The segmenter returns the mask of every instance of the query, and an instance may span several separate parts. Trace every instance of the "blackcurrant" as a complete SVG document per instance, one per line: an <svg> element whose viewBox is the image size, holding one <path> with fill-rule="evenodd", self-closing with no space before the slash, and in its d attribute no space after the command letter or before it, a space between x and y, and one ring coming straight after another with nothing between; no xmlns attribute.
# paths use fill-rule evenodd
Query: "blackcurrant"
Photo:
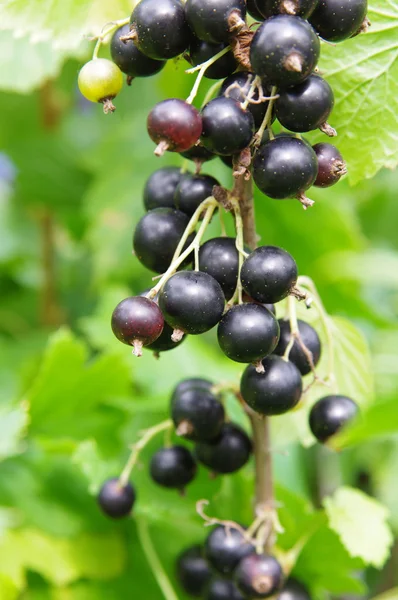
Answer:
<svg viewBox="0 0 398 600"><path fill-rule="evenodd" d="M174 201L176 208L191 217L202 202L213 195L213 188L220 185L217 179L209 175L200 174L198 175L188 175L183 176L175 191Z"/></svg>
<svg viewBox="0 0 398 600"><path fill-rule="evenodd" d="M300 372L303 376L311 372L311 366L307 352L303 348L302 343L312 355L312 362L313 366L317 365L320 359L321 353L321 343L318 335L315 329L305 321L298 320L298 326L301 343L296 339L289 353L289 361L296 365ZM281 319L279 322L280 328L280 339L274 353L280 356L283 356L291 339L290 321Z"/></svg>
<svg viewBox="0 0 398 600"><path fill-rule="evenodd" d="M110 60L103 58L96 58L86 63L79 72L78 81L79 90L85 98L92 102L102 103L104 106L104 112L113 112L115 108L111 101L121 91L123 84L123 74L117 65Z"/></svg>
<svg viewBox="0 0 398 600"><path fill-rule="evenodd" d="M334 42L342 41L352 36L357 33L365 19L367 10L367 0L346 0L344 3L339 0L318 0L317 7L311 16L310 21L311 24L323 39Z"/></svg>
<svg viewBox="0 0 398 600"><path fill-rule="evenodd" d="M133 346L136 356L141 356L143 346L147 346L153 343L161 335L164 325L164 321L163 316L156 302L144 297L139 296L137 297L130 297L120 302L113 312L112 317L111 324L114 335L123 343Z"/></svg>
<svg viewBox="0 0 398 600"><path fill-rule="evenodd" d="M291 255L281 248L273 246L261 246L252 252L244 261L241 272L241 280L243 287L249 296L254 300L263 303L273 303L281 301L289 295L296 284L298 275L296 263Z"/></svg>
<svg viewBox="0 0 398 600"><path fill-rule="evenodd" d="M308 206L313 203L304 197L304 193L315 181L318 171L318 165L316 155L313 149L305 140L287 136L280 136L262 145L256 153L253 163L253 177L256 184L261 191L268 196L275 199L296 198L300 199L304 206Z"/></svg>
<svg viewBox="0 0 398 600"><path fill-rule="evenodd" d="M251 44L250 57L252 67L254 72L269 83L282 88L297 84L305 80L313 71L318 61L320 53L320 41L312 27L304 20L299 17L284 15L279 15L266 20L258 29Z"/></svg>
<svg viewBox="0 0 398 600"><path fill-rule="evenodd" d="M127 74L130 78L151 76L161 71L166 64L166 61L155 60L142 53L132 41L122 42L119 37L128 35L130 30L130 25L126 24L115 31L110 43L110 49L112 60L120 69L123 73Z"/></svg>
<svg viewBox="0 0 398 600"><path fill-rule="evenodd" d="M205 556L212 567L218 572L223 575L231 575L238 564L244 557L251 554L254 550L252 545L245 538L242 532L236 528L219 525L208 535L205 544Z"/></svg>
<svg viewBox="0 0 398 600"><path fill-rule="evenodd" d="M238 589L234 582L226 579L218 578L213 578L207 588L203 596L204 600L245 600L245 599Z"/></svg>
<svg viewBox="0 0 398 600"><path fill-rule="evenodd" d="M176 428L177 434L194 441L208 441L214 439L220 434L224 421L225 415L223 406L215 394L212 393L211 389L204 389L199 386L186 387L183 391L176 390L173 394L171 400L171 415Z"/></svg>
<svg viewBox="0 0 398 600"><path fill-rule="evenodd" d="M344 425L355 417L358 413L358 406L351 398L341 395L329 395L316 402L310 412L309 422L312 433L320 442L324 443L341 429Z"/></svg>
<svg viewBox="0 0 398 600"><path fill-rule="evenodd" d="M202 378L189 378L183 380L178 383L173 392L173 396L181 394L187 390L193 388L197 388L210 391L214 387L214 383L212 381Z"/></svg>
<svg viewBox="0 0 398 600"><path fill-rule="evenodd" d="M257 21L262 21L265 19L264 18L259 9L257 5L257 0L247 0L247 12Z"/></svg>
<svg viewBox="0 0 398 600"><path fill-rule="evenodd" d="M225 423L218 438L209 442L201 442L196 444L195 451L197 459L204 465L216 473L225 474L236 472L246 464L250 457L252 449L252 445L250 439L244 431L239 427L230 423Z"/></svg>
<svg viewBox="0 0 398 600"><path fill-rule="evenodd" d="M249 72L238 72L226 78L221 87L219 95L231 98L236 101L241 103L245 102L255 75ZM253 103L249 103L247 110L251 113L254 119L255 127L258 128L261 126L267 110L269 102L265 101L257 104ZM265 95L269 95L272 89L264 85L263 91ZM255 101L259 100L259 93L257 89L251 98ZM272 122L275 119L275 115L273 114Z"/></svg>
<svg viewBox="0 0 398 600"><path fill-rule="evenodd" d="M184 52L190 43L191 34L185 16L184 6L181 0L141 0L133 10L130 21L135 33L135 42L140 50L152 59L163 60L175 57Z"/></svg>
<svg viewBox="0 0 398 600"><path fill-rule="evenodd" d="M219 322L224 311L225 299L220 284L212 277L205 273L194 271L183 271L175 274L166 282L159 294L159 304L166 321L176 329L189 334L197 335L209 330Z"/></svg>
<svg viewBox="0 0 398 600"><path fill-rule="evenodd" d="M175 208L174 199L175 191L183 175L178 167L165 167L154 171L146 182L143 195L145 208L147 211L162 207Z"/></svg>
<svg viewBox="0 0 398 600"><path fill-rule="evenodd" d="M337 183L343 175L347 173L346 165L342 156L336 147L328 143L319 143L313 146L318 162L318 173L314 185L318 187L328 187Z"/></svg>
<svg viewBox="0 0 398 600"><path fill-rule="evenodd" d="M168 351L174 349L180 345L186 338L186 335L176 342L172 341L173 329L164 321L164 326L162 332L158 338L152 343L147 346L147 350L152 350L156 355L162 352ZM140 294L140 296L147 296L150 290L150 288ZM153 300L158 303L158 297L156 296Z"/></svg>
<svg viewBox="0 0 398 600"><path fill-rule="evenodd" d="M313 12L317 4L318 0L255 0L259 11L263 18L269 18L275 15L284 14L301 17L306 20Z"/></svg>
<svg viewBox="0 0 398 600"><path fill-rule="evenodd" d="M243 110L240 104L231 98L227 98L220 96L210 101L202 110L202 115L203 127L201 141L204 146L216 154L223 155L229 155L238 153L249 145L254 132L254 120L252 114L247 110Z"/></svg>
<svg viewBox="0 0 398 600"><path fill-rule="evenodd" d="M236 246L236 242L235 238L227 237L212 238L200 247L199 256L199 269L215 278L221 286L227 300L231 299L236 289L238 279L239 259L239 254Z"/></svg>
<svg viewBox="0 0 398 600"><path fill-rule="evenodd" d="M191 43L189 50L189 56L191 64L195 66L202 64L223 50L227 44L215 44L195 38ZM231 50L221 57L214 63L206 69L204 76L210 79L221 79L228 76L236 70L238 65Z"/></svg>
<svg viewBox="0 0 398 600"><path fill-rule="evenodd" d="M319 128L326 133L335 131L327 124L327 120L333 108L334 102L334 95L331 87L324 79L316 75L312 75L303 82L295 86L281 92L279 98L276 102L276 114L280 123L287 129L294 132L306 132Z"/></svg>
<svg viewBox="0 0 398 600"><path fill-rule="evenodd" d="M250 297L247 293L243 292L243 302L247 303L251 303L256 302L260 304L270 311L275 317L276 315L276 308L274 304L264 303L259 302Z"/></svg>
<svg viewBox="0 0 398 600"><path fill-rule="evenodd" d="M198 597L202 596L206 587L210 580L212 575L208 564L204 556L204 551L202 547L197 545L187 549L180 554L177 559L177 578L184 591L191 596Z"/></svg>
<svg viewBox="0 0 398 600"><path fill-rule="evenodd" d="M272 355L263 359L262 364L264 369L263 373L258 372L254 366L249 365L242 375L240 388L242 396L246 403L254 410L259 413L267 416L278 415L285 413L295 407L301 398L302 390L302 381L300 372L294 364L278 356Z"/></svg>
<svg viewBox="0 0 398 600"><path fill-rule="evenodd" d="M202 164L215 158L217 156L211 152L203 146L198 144L194 146L190 149L186 151L181 153L183 157L194 162L196 166L197 170L200 170Z"/></svg>
<svg viewBox="0 0 398 600"><path fill-rule="evenodd" d="M237 19L244 19L246 14L246 4L245 0L186 0L185 7L187 20L191 28L199 39L213 43L228 42L230 36L233 31L234 17L236 14Z"/></svg>
<svg viewBox="0 0 398 600"><path fill-rule="evenodd" d="M278 600L311 600L311 597L306 587L302 583L297 580L293 578L289 578L284 585L281 591L278 596Z"/></svg>
<svg viewBox="0 0 398 600"><path fill-rule="evenodd" d="M194 479L197 471L197 465L192 455L187 448L180 446L173 446L168 448L163 448L157 451L153 456L150 463L150 473L153 480L158 484L164 487L169 488L182 489Z"/></svg>
<svg viewBox="0 0 398 600"><path fill-rule="evenodd" d="M244 557L239 563L234 574L234 578L240 591L247 597L252 599L259 598L264 599L274 595L283 586L283 573L280 563L272 556L254 552Z"/></svg>
<svg viewBox="0 0 398 600"><path fill-rule="evenodd" d="M231 359L237 362L246 363L256 362L272 353L278 343L279 335L279 325L274 315L267 309L260 304L256 303L246 303L232 307L226 312L219 323L217 332L219 345L226 356Z"/></svg>
<svg viewBox="0 0 398 600"><path fill-rule="evenodd" d="M128 516L131 512L136 499L136 491L130 483L124 486L120 485L118 478L113 478L106 481L101 488L98 497L99 506L106 515L114 519L122 518Z"/></svg>
<svg viewBox="0 0 398 600"><path fill-rule="evenodd" d="M162 155L165 151L182 152L187 150L194 146L201 134L202 130L202 120L198 111L191 105L177 98L172 98L159 102L148 115L147 124L148 133L153 141L158 145L155 154Z"/></svg>
<svg viewBox="0 0 398 600"><path fill-rule="evenodd" d="M133 245L135 254L142 264L147 268L158 273L162 273L166 271L169 266L175 251L182 236L189 222L189 217L180 211L169 208L159 208L149 212L140 219L135 230L133 238ZM194 234L191 234L185 247L193 240Z"/></svg>

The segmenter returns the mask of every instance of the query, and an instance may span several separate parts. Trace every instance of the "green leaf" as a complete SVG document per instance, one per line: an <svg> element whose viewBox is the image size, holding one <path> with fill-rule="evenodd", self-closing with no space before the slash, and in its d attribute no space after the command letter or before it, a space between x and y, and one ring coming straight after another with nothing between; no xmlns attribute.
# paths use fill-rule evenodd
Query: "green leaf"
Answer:
<svg viewBox="0 0 398 600"><path fill-rule="evenodd" d="M13 582L11 578L0 573L0 596L2 600L16 600L19 596L20 592Z"/></svg>
<svg viewBox="0 0 398 600"><path fill-rule="evenodd" d="M26 404L22 404L16 407L9 405L0 405L0 461L6 458L19 453L23 450L22 439L25 437L28 423L28 414Z"/></svg>
<svg viewBox="0 0 398 600"><path fill-rule="evenodd" d="M334 495L325 499L324 504L331 529L335 531L352 557L360 557L365 563L381 568L389 556L390 548L393 542L393 537L390 529L386 522L389 515L388 510L376 500L368 496L361 491L346 487L338 488Z"/></svg>
<svg viewBox="0 0 398 600"><path fill-rule="evenodd" d="M394 587L394 588L387 591L372 598L374 599L371 600L398 600L398 587Z"/></svg>
<svg viewBox="0 0 398 600"><path fill-rule="evenodd" d="M98 491L105 480L119 470L120 470L120 466L114 462L105 462L99 453L97 444L95 440L87 440L78 445L71 458L72 463L78 467L89 481L89 489L91 494L95 495Z"/></svg>

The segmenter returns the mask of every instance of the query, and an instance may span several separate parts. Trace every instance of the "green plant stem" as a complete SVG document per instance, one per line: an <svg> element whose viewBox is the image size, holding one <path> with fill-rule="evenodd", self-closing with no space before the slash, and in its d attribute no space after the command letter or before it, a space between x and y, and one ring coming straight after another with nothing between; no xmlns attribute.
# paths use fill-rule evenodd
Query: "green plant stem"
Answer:
<svg viewBox="0 0 398 600"><path fill-rule="evenodd" d="M261 125L255 136L255 146L260 146L264 133L266 129L271 123L273 107L274 103L277 98L277 89L275 85L272 88L269 102L265 116Z"/></svg>
<svg viewBox="0 0 398 600"><path fill-rule="evenodd" d="M197 94L202 80L205 74L206 70L220 58L226 54L232 49L228 46L222 50L212 57L203 63L185 71L188 75L199 71L197 78L190 94L186 101L188 104L192 104Z"/></svg>
<svg viewBox="0 0 398 600"><path fill-rule="evenodd" d="M221 88L223 82L224 81L220 80L214 83L209 89L202 103L202 107L204 107L213 97L216 92Z"/></svg>
<svg viewBox="0 0 398 600"><path fill-rule="evenodd" d="M130 17L125 17L127 18L116 21L104 26L104 27L97 39L96 45L95 45L92 58L97 60L100 49L106 38L109 35L115 31L120 27L129 23L130 21Z"/></svg>

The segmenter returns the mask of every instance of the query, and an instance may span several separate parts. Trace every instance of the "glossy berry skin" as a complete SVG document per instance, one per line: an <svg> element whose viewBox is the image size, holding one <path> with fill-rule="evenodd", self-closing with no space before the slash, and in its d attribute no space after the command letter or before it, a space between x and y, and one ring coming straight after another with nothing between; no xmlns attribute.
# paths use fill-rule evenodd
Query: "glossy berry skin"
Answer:
<svg viewBox="0 0 398 600"><path fill-rule="evenodd" d="M252 599L259 598L264 599L274 595L283 586L283 573L280 563L272 556L263 554L261 555L255 552L243 558L238 565L234 575L235 582L242 593L247 597Z"/></svg>
<svg viewBox="0 0 398 600"><path fill-rule="evenodd" d="M279 335L279 327L278 322L273 314L260 304L254 303L247 303L234 306L225 313L219 324L217 333L219 345L226 356L232 360L242 363L247 363L256 362L272 353L278 343Z"/></svg>
<svg viewBox="0 0 398 600"><path fill-rule="evenodd" d="M250 440L246 433L239 427L229 423L225 423L219 437L210 442L201 442L195 445L195 451L197 459L204 465L216 473L225 474L236 472L246 464L250 457L252 449L252 445Z"/></svg>
<svg viewBox="0 0 398 600"><path fill-rule="evenodd" d="M257 4L257 0L247 0L247 12L257 21L262 21L265 19L264 18L259 9Z"/></svg>
<svg viewBox="0 0 398 600"><path fill-rule="evenodd" d="M240 592L234 583L234 582L226 579L218 578L213 578L210 583L203 597L206 600L245 600L244 596Z"/></svg>
<svg viewBox="0 0 398 600"><path fill-rule="evenodd" d="M189 389L196 388L203 390L209 391L213 388L214 384L212 381L202 378L189 378L183 380L179 382L173 391L173 397L183 393L184 392Z"/></svg>
<svg viewBox="0 0 398 600"><path fill-rule="evenodd" d="M171 401L171 416L175 425L177 434L194 441L209 441L215 439L220 433L224 423L225 415L223 406L216 396L211 391L211 389L204 389L199 386L192 386L180 391L174 392Z"/></svg>
<svg viewBox="0 0 398 600"><path fill-rule="evenodd" d="M263 18L269 18L278 14L282 14L302 17L303 19L307 19L313 12L317 4L318 0L256 0L257 7Z"/></svg>
<svg viewBox="0 0 398 600"><path fill-rule="evenodd" d="M315 329L305 321L298 320L298 325L300 337L303 343L312 354L312 358L314 366L318 364L321 354L321 343L318 335ZM306 355L297 339L291 349L289 355L289 361L295 365L303 376L311 372L311 366ZM280 319L279 323L280 327L280 337L279 342L274 352L276 355L283 356L291 339L291 332L289 320Z"/></svg>
<svg viewBox="0 0 398 600"><path fill-rule="evenodd" d="M133 245L135 254L142 264L148 269L158 273L164 273L170 265L172 258L180 240L189 222L189 218L183 213L174 209L168 208L159 208L149 212L140 219L135 230L133 238ZM193 239L194 234L191 234L187 241L186 248Z"/></svg>
<svg viewBox="0 0 398 600"><path fill-rule="evenodd" d="M199 269L207 273L217 280L221 286L225 296L226 300L231 299L235 291L237 285L239 265L239 254L236 246L236 242L235 238L227 237L212 238L206 242L200 247L199 256Z"/></svg>
<svg viewBox="0 0 398 600"><path fill-rule="evenodd" d="M147 211L162 207L175 208L174 199L175 191L183 176L180 169L177 167L164 167L153 172L146 182L143 196L144 202L144 206Z"/></svg>
<svg viewBox="0 0 398 600"><path fill-rule="evenodd" d="M182 489L194 479L197 471L197 465L188 449L182 446L173 446L169 448L163 448L157 451L153 456L150 463L150 473L153 480L161 486L168 488Z"/></svg>
<svg viewBox="0 0 398 600"><path fill-rule="evenodd" d="M292 256L287 252L279 247L271 246L261 246L252 252L244 261L241 272L241 280L243 287L249 296L258 302L272 304L280 301L288 296L293 288L296 284L298 275L297 266Z"/></svg>
<svg viewBox="0 0 398 600"><path fill-rule="evenodd" d="M111 322L112 330L117 339L123 343L129 345L133 345L137 341L142 342L143 346L147 346L155 341L161 335L164 325L164 321L163 316L156 302L141 296L130 297L120 302L113 312Z"/></svg>
<svg viewBox="0 0 398 600"><path fill-rule="evenodd" d="M200 597L204 592L207 585L210 581L212 574L208 564L204 557L204 551L201 546L197 545L189 548L182 552L178 557L176 571L178 581L186 593L195 597Z"/></svg>
<svg viewBox="0 0 398 600"><path fill-rule="evenodd" d="M148 115L147 124L148 133L152 140L157 144L164 143L165 147L168 151L181 152L188 150L198 141L202 131L202 120L198 111L191 105L177 98L171 98L158 103Z"/></svg>
<svg viewBox="0 0 398 600"><path fill-rule="evenodd" d="M136 498L136 491L130 483L123 487L119 485L119 478L113 478L106 481L101 488L98 497L98 503L102 511L108 516L114 519L126 517L130 514L134 505Z"/></svg>
<svg viewBox="0 0 398 600"><path fill-rule="evenodd" d="M266 20L258 29L251 44L250 57L252 68L258 75L269 83L281 88L292 86L304 81L313 71L318 61L320 53L320 40L308 22L298 17L286 15L279 15Z"/></svg>
<svg viewBox="0 0 398 600"><path fill-rule="evenodd" d="M229 155L238 153L249 145L254 133L254 120L252 114L247 110L243 110L240 104L233 99L220 96L210 101L202 110L202 115L203 127L201 139L202 144L211 151L216 154L223 155Z"/></svg>
<svg viewBox="0 0 398 600"><path fill-rule="evenodd" d="M121 91L123 84L123 74L117 65L108 59L101 58L97 58L86 63L79 72L78 81L79 90L85 98L92 102L103 102L108 99L113 99Z"/></svg>
<svg viewBox="0 0 398 600"><path fill-rule="evenodd" d="M237 11L243 20L246 14L246 4L245 0L187 0L185 4L186 16L189 24L196 37L202 40L213 43L228 42L230 35L229 19L233 11Z"/></svg>
<svg viewBox="0 0 398 600"><path fill-rule="evenodd" d="M289 361L286 361L278 356L272 355L263 359L262 364L264 368L264 373L258 373L253 365L249 365L244 372L241 379L241 393L246 403L254 410L262 415L269 416L284 414L296 406L301 397L302 391L302 381L300 372L294 364Z"/></svg>
<svg viewBox="0 0 398 600"><path fill-rule="evenodd" d="M303 82L295 86L282 91L279 98L276 103L276 115L280 123L287 129L294 132L307 132L318 128L325 124L334 106L334 95L331 87L324 79L316 75L312 75Z"/></svg>
<svg viewBox="0 0 398 600"><path fill-rule="evenodd" d="M180 340L176 342L172 340L173 330L165 321L164 326L162 332L158 338L152 343L147 346L147 349L152 351L156 354L174 349L180 345L186 338L184 335ZM146 297L150 290L150 288L140 294L140 296L144 296ZM152 300L157 303L159 298L157 296Z"/></svg>
<svg viewBox="0 0 398 600"><path fill-rule="evenodd" d="M216 158L216 155L211 152L202 145L196 145L186 151L181 153L183 157L192 161L196 163L196 164L200 164Z"/></svg>
<svg viewBox="0 0 398 600"><path fill-rule="evenodd" d="M278 596L278 600L312 600L308 590L302 583L297 580L293 578L289 578L284 585L279 595Z"/></svg>
<svg viewBox="0 0 398 600"><path fill-rule="evenodd" d="M255 75L249 72L238 72L226 78L220 89L219 95L222 96L228 97L238 102L245 102ZM260 127L265 116L269 103L266 101L259 104L249 104L247 110L252 114L256 128ZM258 100L259 96L257 89L251 98L254 100ZM264 95L269 95L271 90L270 88L264 87ZM274 115L272 121L276 120Z"/></svg>
<svg viewBox="0 0 398 600"><path fill-rule="evenodd" d="M193 335L197 335L209 330L219 322L223 314L225 299L221 287L217 281L208 274L194 271L177 272L165 284L159 294L159 304L166 321L174 328Z"/></svg>
<svg viewBox="0 0 398 600"><path fill-rule="evenodd" d="M310 428L314 436L322 443L326 442L334 435L347 423L355 417L358 413L358 405L351 399L342 395L329 395L318 401L311 409L309 420Z"/></svg>
<svg viewBox="0 0 398 600"><path fill-rule="evenodd" d="M356 34L364 20L366 16L367 8L367 0L346 0L344 3L339 0L319 0L317 7L311 16L310 22L320 36L327 41L338 42L342 41Z"/></svg>
<svg viewBox="0 0 398 600"><path fill-rule="evenodd" d="M215 44L195 38L191 43L189 50L190 63L194 66L200 65L217 54L225 48L227 44ZM227 77L236 70L238 65L232 52L232 50L221 57L206 70L204 76L209 79L221 79Z"/></svg>
<svg viewBox="0 0 398 600"><path fill-rule="evenodd" d="M176 208L189 216L192 216L203 201L212 196L214 186L220 186L219 182L213 176L201 174L199 175L187 175L183 176L175 192L174 200Z"/></svg>
<svg viewBox="0 0 398 600"><path fill-rule="evenodd" d="M318 173L314 185L318 187L329 187L337 183L343 175L347 173L346 165L342 156L336 147L331 144L325 143L319 143L313 146L313 149L316 155L318 163Z"/></svg>
<svg viewBox="0 0 398 600"><path fill-rule="evenodd" d="M189 45L191 34L185 18L185 13L183 3L179 0L141 0L133 10L130 21L136 32L137 38L135 42L140 50L149 57L156 60L166 60L177 56L184 52Z"/></svg>
<svg viewBox="0 0 398 600"><path fill-rule="evenodd" d="M304 140L282 135L262 145L256 154L253 163L253 177L256 184L261 191L271 198L276 199L292 198L304 193L315 181L318 171L318 165L315 153L311 146Z"/></svg>
<svg viewBox="0 0 398 600"><path fill-rule="evenodd" d="M112 60L120 69L124 73L133 78L138 77L149 77L161 71L167 62L152 59L142 53L132 41L122 42L119 37L128 35L130 31L130 26L126 24L115 31L110 42L110 49Z"/></svg>
<svg viewBox="0 0 398 600"><path fill-rule="evenodd" d="M237 528L227 527L220 525L211 531L206 540L205 545L205 556L212 567L219 573L227 576L231 575L238 564L244 557L251 554L254 549L252 545L246 541L241 532Z"/></svg>

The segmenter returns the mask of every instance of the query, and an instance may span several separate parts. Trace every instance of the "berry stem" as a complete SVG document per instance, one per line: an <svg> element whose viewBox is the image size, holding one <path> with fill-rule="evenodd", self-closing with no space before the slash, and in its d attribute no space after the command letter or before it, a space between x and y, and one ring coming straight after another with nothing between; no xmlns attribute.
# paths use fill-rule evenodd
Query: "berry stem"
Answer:
<svg viewBox="0 0 398 600"><path fill-rule="evenodd" d="M224 80L219 80L214 83L209 89L202 103L201 108L203 108L215 95L217 91L221 88L223 81Z"/></svg>
<svg viewBox="0 0 398 600"><path fill-rule="evenodd" d="M185 102L189 104L192 104L197 94L202 80L204 76L207 69L212 65L220 58L226 54L232 49L228 46L222 50L209 59L203 63L187 70L186 71L187 74L191 74L199 71L194 85L189 96Z"/></svg>
<svg viewBox="0 0 398 600"><path fill-rule="evenodd" d="M267 128L271 123L273 107L275 102L278 97L277 92L277 87L273 86L271 91L270 98L266 113L262 123L254 138L254 144L257 148L261 143L264 133Z"/></svg>
<svg viewBox="0 0 398 600"><path fill-rule="evenodd" d="M95 38L97 41L94 49L92 58L97 59L101 47L108 35L112 34L115 31L120 27L124 26L130 22L130 17L113 22L104 26L99 35Z"/></svg>

